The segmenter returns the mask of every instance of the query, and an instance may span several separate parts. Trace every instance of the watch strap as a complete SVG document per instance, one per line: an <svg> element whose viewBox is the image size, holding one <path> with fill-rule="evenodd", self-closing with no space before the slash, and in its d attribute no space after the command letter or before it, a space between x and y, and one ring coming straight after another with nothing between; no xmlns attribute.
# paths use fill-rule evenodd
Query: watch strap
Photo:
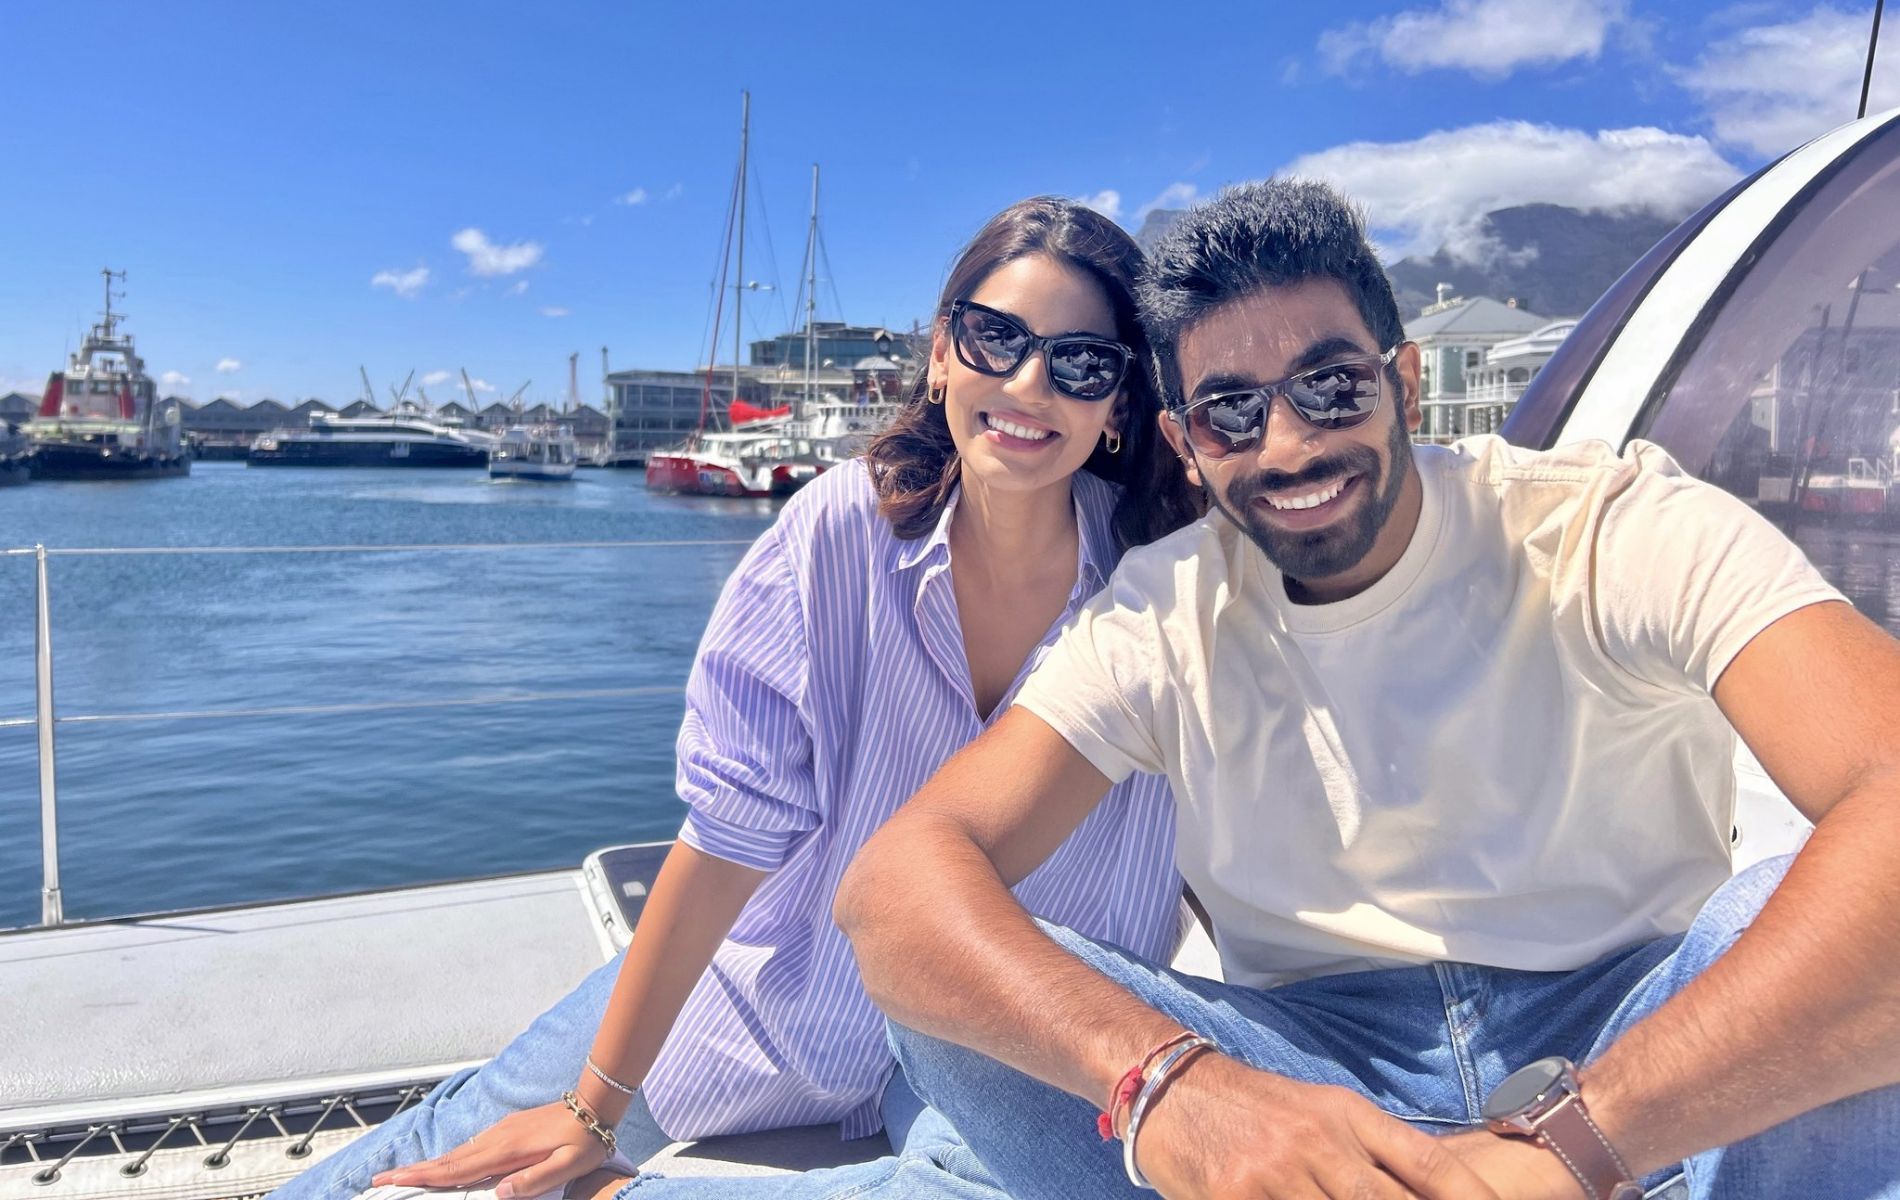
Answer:
<svg viewBox="0 0 1900 1200"><path fill-rule="evenodd" d="M1566 1096L1549 1110L1537 1124L1537 1140L1562 1161L1583 1187L1590 1200L1640 1200L1642 1193L1615 1149L1590 1117L1579 1096L1574 1093Z"/></svg>

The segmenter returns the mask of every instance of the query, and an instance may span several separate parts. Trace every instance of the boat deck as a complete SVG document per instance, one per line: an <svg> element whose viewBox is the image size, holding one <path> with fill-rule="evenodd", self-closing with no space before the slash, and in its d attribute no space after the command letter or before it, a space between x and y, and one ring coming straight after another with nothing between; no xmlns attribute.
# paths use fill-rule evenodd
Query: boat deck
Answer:
<svg viewBox="0 0 1900 1200"><path fill-rule="evenodd" d="M636 916L665 847L605 851L582 869L0 933L0 1196L71 1200L128 1196L196 1200L265 1192L349 1141L453 1072L485 1060L616 952ZM675 1176L771 1174L875 1157L888 1149L881 1136L845 1143L831 1126L715 1139L670 1147L647 1165ZM1201 973L1218 972L1212 946L1197 932L1181 963Z"/></svg>

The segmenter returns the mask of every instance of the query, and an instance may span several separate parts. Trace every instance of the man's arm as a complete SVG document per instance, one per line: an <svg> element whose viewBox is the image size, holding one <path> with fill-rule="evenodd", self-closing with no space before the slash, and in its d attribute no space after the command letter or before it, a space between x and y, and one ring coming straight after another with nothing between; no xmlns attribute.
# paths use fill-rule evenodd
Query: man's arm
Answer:
<svg viewBox="0 0 1900 1200"><path fill-rule="evenodd" d="M841 883L834 916L852 941L868 992L898 1023L973 1049L1100 1106L1125 1071L1155 1045L1183 1031L1182 1026L1074 957L1041 932L1008 890L1050 855L1100 801L1110 783L1042 719L1018 707L953 759L864 846ZM1200 1054L1176 1073L1142 1129L1140 1165L1165 1196L1354 1197L1484 1200L1494 1193L1440 1144L1344 1090L1297 1083L1215 1054ZM1052 1137L1095 1137L1085 1128L1051 1130Z"/></svg>
<svg viewBox="0 0 1900 1200"><path fill-rule="evenodd" d="M1781 886L1732 949L1688 988L1630 1031L1584 1076L1590 1103L1635 1170L1650 1170L1712 1146L1725 1145L1846 1096L1900 1082L1900 833L1900 738L1893 716L1900 703L1900 644L1842 602L1800 608L1770 626L1737 656L1716 684L1715 699L1776 784L1817 827Z"/></svg>
<svg viewBox="0 0 1900 1200"><path fill-rule="evenodd" d="M1719 705L1776 784L1818 827L1751 928L1702 976L1632 1029L1583 1073L1584 1094L1593 1116L1639 1176L1715 1146L1727 1145L1844 1097L1900 1082L1900 847L1900 738L1893 716L1900 703L1900 644L1841 602L1796 609L1754 638L1723 672L1713 692ZM1483 1136L1464 1148L1502 1162L1544 1152Z"/></svg>

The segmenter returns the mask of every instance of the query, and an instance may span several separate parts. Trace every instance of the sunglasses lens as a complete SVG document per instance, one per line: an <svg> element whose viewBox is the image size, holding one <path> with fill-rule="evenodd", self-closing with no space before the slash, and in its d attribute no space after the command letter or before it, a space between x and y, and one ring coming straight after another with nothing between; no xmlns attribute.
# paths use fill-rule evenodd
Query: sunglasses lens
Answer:
<svg viewBox="0 0 1900 1200"><path fill-rule="evenodd" d="M1186 411L1187 433L1197 450L1208 457L1218 459L1253 448L1261 439L1270 398L1265 392L1247 392L1217 398L1195 405Z"/></svg>
<svg viewBox="0 0 1900 1200"><path fill-rule="evenodd" d="M1029 346L1029 333L1017 323L999 314L971 308L962 311L955 326L954 339L961 358L972 369L991 375L1007 375L1020 364Z"/></svg>
<svg viewBox="0 0 1900 1200"><path fill-rule="evenodd" d="M1061 342L1052 347L1049 357L1050 381L1058 391L1077 399L1098 400L1113 395L1127 369L1127 353L1121 346L1106 342L1077 340Z"/></svg>
<svg viewBox="0 0 1900 1200"><path fill-rule="evenodd" d="M1346 428L1360 423L1374 411L1380 397L1379 364L1365 362L1350 362L1323 367L1296 377L1288 382L1287 396L1308 421L1320 428Z"/></svg>

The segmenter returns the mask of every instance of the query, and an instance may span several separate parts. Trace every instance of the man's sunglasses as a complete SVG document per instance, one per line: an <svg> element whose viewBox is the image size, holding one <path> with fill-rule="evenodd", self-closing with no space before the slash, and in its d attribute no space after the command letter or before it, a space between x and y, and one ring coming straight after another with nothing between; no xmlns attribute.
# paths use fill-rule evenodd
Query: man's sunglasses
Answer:
<svg viewBox="0 0 1900 1200"><path fill-rule="evenodd" d="M960 362L985 376L1005 377L1014 373L1035 349L1044 351L1050 385L1061 394L1082 401L1100 401L1115 395L1133 359L1133 349L1119 341L1090 335L1070 335L1048 338L1037 336L1014 316L965 299L951 305L949 316L950 336Z"/></svg>
<svg viewBox="0 0 1900 1200"><path fill-rule="evenodd" d="M1310 426L1324 430L1350 429L1364 423L1375 413L1381 396L1384 371L1405 343L1399 343L1382 354L1364 354L1325 364L1258 387L1212 395L1177 409L1173 415L1195 450L1213 460L1253 450L1262 441L1274 397L1284 395L1293 411Z"/></svg>

